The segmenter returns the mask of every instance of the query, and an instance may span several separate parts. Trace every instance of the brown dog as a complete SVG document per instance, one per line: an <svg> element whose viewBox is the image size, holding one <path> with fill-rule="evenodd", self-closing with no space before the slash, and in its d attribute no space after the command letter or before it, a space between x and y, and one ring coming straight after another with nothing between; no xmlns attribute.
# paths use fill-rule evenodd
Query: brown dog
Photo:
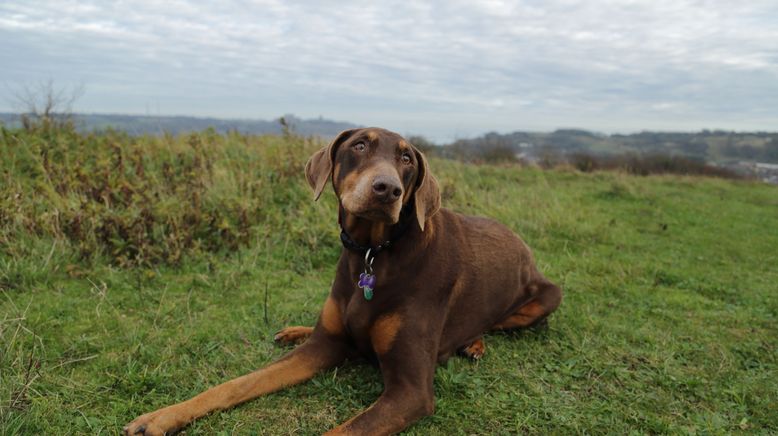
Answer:
<svg viewBox="0 0 778 436"><path fill-rule="evenodd" d="M210 389L189 400L140 416L124 428L126 434L160 435L182 427L193 420L214 410L219 410L309 379L319 372L339 364L347 358L364 357L378 361L384 381L384 392L372 406L327 434L387 435L401 430L422 417L434 413L433 377L436 365L458 351L477 359L485 352L481 336L489 330L530 327L542 321L560 305L562 292L536 269L529 248L506 227L490 219L460 215L441 207L439 189L423 154L398 135L379 128L345 130L331 144L313 155L306 166L306 175L317 200L329 179L340 201L339 216L344 247L330 294L325 303L315 327L287 327L276 336L277 342L305 342L271 365Z"/></svg>

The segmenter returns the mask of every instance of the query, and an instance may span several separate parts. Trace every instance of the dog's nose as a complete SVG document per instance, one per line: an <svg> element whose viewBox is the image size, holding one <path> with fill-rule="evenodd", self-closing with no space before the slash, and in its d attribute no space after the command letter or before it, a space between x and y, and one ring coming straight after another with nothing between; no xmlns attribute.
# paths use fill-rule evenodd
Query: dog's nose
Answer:
<svg viewBox="0 0 778 436"><path fill-rule="evenodd" d="M380 201L385 202L393 202L400 198L402 194L402 189L399 182L393 178L386 176L377 176L374 180L372 186L373 192Z"/></svg>

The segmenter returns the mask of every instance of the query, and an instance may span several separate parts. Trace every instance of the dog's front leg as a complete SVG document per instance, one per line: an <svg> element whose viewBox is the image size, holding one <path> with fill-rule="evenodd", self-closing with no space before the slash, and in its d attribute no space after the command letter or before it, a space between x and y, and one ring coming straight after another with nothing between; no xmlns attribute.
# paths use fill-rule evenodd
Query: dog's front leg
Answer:
<svg viewBox="0 0 778 436"><path fill-rule="evenodd" d="M433 340L420 341L417 335L411 335L412 329L392 333L379 323L370 330L374 348L378 357L384 384L384 391L375 403L355 417L327 433L327 435L384 435L393 434L402 430L419 419L432 414L434 410L434 396L433 383L437 354L437 342Z"/></svg>
<svg viewBox="0 0 778 436"><path fill-rule="evenodd" d="M339 364L346 356L346 347L342 341L323 334L314 334L309 340L277 361L264 368L214 387L186 401L138 417L124 428L124 434L163 435L185 426L195 419L215 410L222 410L257 397L309 379L319 371Z"/></svg>

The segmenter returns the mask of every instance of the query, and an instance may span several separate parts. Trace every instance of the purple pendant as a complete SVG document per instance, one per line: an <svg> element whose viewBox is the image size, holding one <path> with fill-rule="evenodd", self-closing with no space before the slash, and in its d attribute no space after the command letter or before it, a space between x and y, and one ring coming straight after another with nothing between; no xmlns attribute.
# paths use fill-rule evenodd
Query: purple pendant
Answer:
<svg viewBox="0 0 778 436"><path fill-rule="evenodd" d="M363 289L363 294L365 299L369 301L373 298L373 291L375 287L376 281L375 275L369 274L365 272L360 274L358 286Z"/></svg>

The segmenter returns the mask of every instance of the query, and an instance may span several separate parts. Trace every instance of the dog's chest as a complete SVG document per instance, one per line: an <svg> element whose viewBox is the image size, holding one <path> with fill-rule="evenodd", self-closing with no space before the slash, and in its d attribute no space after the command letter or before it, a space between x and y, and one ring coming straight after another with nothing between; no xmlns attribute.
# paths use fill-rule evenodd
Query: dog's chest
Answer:
<svg viewBox="0 0 778 436"><path fill-rule="evenodd" d="M372 346L370 338L370 330L375 317L374 313L375 309L375 302L365 300L361 294L361 289L360 292L356 292L347 305L345 312L345 323L350 336L358 350L364 354L372 354Z"/></svg>
<svg viewBox="0 0 778 436"><path fill-rule="evenodd" d="M371 360L375 359L376 355L387 352L380 350L385 346L388 328L397 330L400 321L407 315L402 308L402 299L392 294L389 287L384 286L378 289L384 292L375 296L372 300L366 300L360 292L356 292L348 303L345 312L345 324L352 343L361 356ZM387 327L387 323L393 325Z"/></svg>
<svg viewBox="0 0 778 436"><path fill-rule="evenodd" d="M343 312L345 325L349 336L356 349L364 356L369 358L375 355L371 336L379 334L374 327L376 322L385 316L395 315L402 311L403 303L412 292L407 280L402 279L403 275L399 273L394 264L388 261L388 257L383 256L377 259L372 271L376 278L375 288L370 298L366 297L364 290L360 286L359 273L364 271L362 262L358 262L351 266L348 276L354 280L340 281L338 293L344 296L346 301Z"/></svg>

